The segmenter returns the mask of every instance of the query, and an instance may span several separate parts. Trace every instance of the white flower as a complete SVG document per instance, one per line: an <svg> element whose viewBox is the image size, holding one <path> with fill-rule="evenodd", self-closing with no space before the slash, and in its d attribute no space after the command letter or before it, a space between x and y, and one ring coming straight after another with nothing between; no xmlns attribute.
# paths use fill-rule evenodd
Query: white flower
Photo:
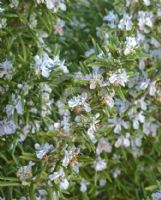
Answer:
<svg viewBox="0 0 161 200"><path fill-rule="evenodd" d="M21 96L18 95L16 102L17 100L17 104L15 105L15 109L16 109L18 114L22 115L23 113L22 99Z"/></svg>
<svg viewBox="0 0 161 200"><path fill-rule="evenodd" d="M80 163L76 161L74 161L76 162L72 164L71 162L71 164L73 171L77 173L78 175L79 173L79 169L81 165L81 163Z"/></svg>
<svg viewBox="0 0 161 200"><path fill-rule="evenodd" d="M126 40L126 46L124 51L124 55L127 55L131 53L137 45L137 42L135 37L127 37Z"/></svg>
<svg viewBox="0 0 161 200"><path fill-rule="evenodd" d="M102 186L104 186L105 185L107 181L104 179L100 179L99 181L99 185Z"/></svg>
<svg viewBox="0 0 161 200"><path fill-rule="evenodd" d="M14 113L14 106L12 105L8 105L10 104L6 105L6 113L8 118L12 116Z"/></svg>
<svg viewBox="0 0 161 200"><path fill-rule="evenodd" d="M93 48L89 49L89 50L85 52L85 56L88 57L96 52L95 51L95 50L96 49Z"/></svg>
<svg viewBox="0 0 161 200"><path fill-rule="evenodd" d="M46 199L47 195L47 191L43 189L39 189L38 191L38 195L36 196L36 200L39 200Z"/></svg>
<svg viewBox="0 0 161 200"><path fill-rule="evenodd" d="M90 128L88 129L87 134L92 142L95 143L97 142L97 140L95 136L94 137L94 133L96 129L96 128L94 124L91 124Z"/></svg>
<svg viewBox="0 0 161 200"><path fill-rule="evenodd" d="M65 178L66 179L62 179L60 182L60 188L64 190L67 190L69 186L69 183L67 179Z"/></svg>
<svg viewBox="0 0 161 200"><path fill-rule="evenodd" d="M89 182L88 182L84 180L80 182L80 191L83 193L87 191L87 187L89 184Z"/></svg>
<svg viewBox="0 0 161 200"><path fill-rule="evenodd" d="M65 151L65 155L62 161L62 165L65 167L67 167L69 163L70 159L70 155L66 149Z"/></svg>
<svg viewBox="0 0 161 200"><path fill-rule="evenodd" d="M45 3L48 9L52 9L56 6L57 2L57 0L36 0L38 4Z"/></svg>
<svg viewBox="0 0 161 200"><path fill-rule="evenodd" d="M103 92L103 98L102 103L105 104L111 108L114 106L114 99L113 98L115 94L115 93L114 89L111 93L110 91L110 94L105 94L107 93L104 94Z"/></svg>
<svg viewBox="0 0 161 200"><path fill-rule="evenodd" d="M151 121L146 121L143 125L143 132L147 135L149 136L150 135L153 137L157 136L156 135L156 134L158 127L156 124Z"/></svg>
<svg viewBox="0 0 161 200"><path fill-rule="evenodd" d="M49 10L54 9L54 10L58 8L59 8L64 11L66 10L66 5L65 5L63 0L37 0L37 2L38 4L43 3L45 3L48 9L51 9Z"/></svg>
<svg viewBox="0 0 161 200"><path fill-rule="evenodd" d="M161 190L157 190L159 191L155 191L152 195L152 200L161 200Z"/></svg>
<svg viewBox="0 0 161 200"><path fill-rule="evenodd" d="M141 147L142 143L142 136L136 136L136 137L131 139L132 146Z"/></svg>
<svg viewBox="0 0 161 200"><path fill-rule="evenodd" d="M28 181L32 176L32 167L34 164L34 163L30 161L28 165L20 167L17 172L17 177L19 177L19 178L22 183L22 185L28 185L29 184Z"/></svg>
<svg viewBox="0 0 161 200"><path fill-rule="evenodd" d="M159 8L158 7L157 12L158 17L161 17L161 8Z"/></svg>
<svg viewBox="0 0 161 200"><path fill-rule="evenodd" d="M93 143L96 143L97 141L96 136L95 138L94 133L96 130L96 125L99 121L100 120L96 120L99 118L100 114L98 113L93 117L92 118L92 123L90 125L89 129L87 130L87 134L89 138L90 138Z"/></svg>
<svg viewBox="0 0 161 200"><path fill-rule="evenodd" d="M119 137L115 143L115 147L118 148L122 146L123 146L123 137L121 137L123 136Z"/></svg>
<svg viewBox="0 0 161 200"><path fill-rule="evenodd" d="M63 27L65 26L65 22L62 20L58 18L56 23L54 27L54 33L56 34L63 35Z"/></svg>
<svg viewBox="0 0 161 200"><path fill-rule="evenodd" d="M54 8L57 1L55 0L45 0L47 8L49 9L53 9Z"/></svg>
<svg viewBox="0 0 161 200"><path fill-rule="evenodd" d="M122 114L123 113L127 110L129 106L129 102L125 100L120 100L122 99L115 98L115 104L117 107L118 113Z"/></svg>
<svg viewBox="0 0 161 200"><path fill-rule="evenodd" d="M112 172L113 177L116 178L121 174L120 168L119 170L118 168L116 169Z"/></svg>
<svg viewBox="0 0 161 200"><path fill-rule="evenodd" d="M81 116L79 115L78 114L75 118L75 122L80 123L81 121Z"/></svg>
<svg viewBox="0 0 161 200"><path fill-rule="evenodd" d="M14 121L10 120L11 121L4 120L2 121L0 121L0 136L9 135L14 134L17 128L16 123L15 125Z"/></svg>
<svg viewBox="0 0 161 200"><path fill-rule="evenodd" d="M13 116L15 110L16 108L16 110L19 115L23 115L23 110L22 99L20 95L16 96L15 94L12 94L12 97L13 105L8 104L6 107L6 113L9 118Z"/></svg>
<svg viewBox="0 0 161 200"><path fill-rule="evenodd" d="M5 76L7 78L11 77L9 76L12 75L13 67L12 63L10 63L12 62L6 59L3 63L0 63L0 78L4 77Z"/></svg>
<svg viewBox="0 0 161 200"><path fill-rule="evenodd" d="M161 59L161 49L153 49L155 50L150 50L150 54L155 57L159 57L157 58Z"/></svg>
<svg viewBox="0 0 161 200"><path fill-rule="evenodd" d="M145 5L148 6L150 6L150 0L143 0Z"/></svg>
<svg viewBox="0 0 161 200"><path fill-rule="evenodd" d="M106 105L110 107L111 108L113 108L114 104L113 95L112 94L107 96L102 100L105 101Z"/></svg>
<svg viewBox="0 0 161 200"><path fill-rule="evenodd" d="M145 40L145 35L143 34L138 30L136 36L136 41L139 43L143 43Z"/></svg>
<svg viewBox="0 0 161 200"><path fill-rule="evenodd" d="M110 153L112 151L112 147L106 138L104 138L104 137L100 139L97 145L96 152L98 155L102 153L104 151L108 153Z"/></svg>
<svg viewBox="0 0 161 200"><path fill-rule="evenodd" d="M148 87L149 83L149 80L143 80L140 84L139 88L142 90L144 90Z"/></svg>
<svg viewBox="0 0 161 200"><path fill-rule="evenodd" d="M32 13L29 19L29 26L31 29L36 28L37 24L36 14L34 13Z"/></svg>
<svg viewBox="0 0 161 200"><path fill-rule="evenodd" d="M90 89L95 89L96 87L97 82L101 88L102 85L103 87L103 76L100 74L96 72L93 74L92 80L91 78L90 83Z"/></svg>
<svg viewBox="0 0 161 200"><path fill-rule="evenodd" d="M79 154L80 150L80 148L76 148L74 145L73 147L69 148L66 150L65 151L65 155L62 161L62 166L67 167L69 164L71 160L75 159L78 154ZM74 166L76 163L73 163ZM72 161L75 162L75 161L76 160ZM71 164L72 166L72 163Z"/></svg>
<svg viewBox="0 0 161 200"><path fill-rule="evenodd" d="M38 55L37 54L34 58L36 67L35 71L37 75L41 69L41 72L42 76L46 77L47 78L49 77L51 70L50 68L54 67L54 63L52 59L50 58L49 57L47 53L45 52L44 51L41 57Z"/></svg>
<svg viewBox="0 0 161 200"><path fill-rule="evenodd" d="M64 73L68 73L67 67L64 65L64 61L60 61L59 57L57 56L56 55L54 59L52 59L50 58L46 52L43 52L41 56L37 55L34 57L35 63L35 73L38 74L41 72L42 76L46 78L48 78L49 77L52 70L52 68L56 67L57 65Z"/></svg>
<svg viewBox="0 0 161 200"><path fill-rule="evenodd" d="M126 133L126 136L120 136L115 143L115 147L118 148L122 146L123 147L129 147L130 145L130 134L128 133Z"/></svg>
<svg viewBox="0 0 161 200"><path fill-rule="evenodd" d="M60 168L60 170L56 172L53 172L53 173L49 175L49 180L51 180L51 181L59 179L60 177L64 177L65 175L63 168Z"/></svg>
<svg viewBox="0 0 161 200"><path fill-rule="evenodd" d="M1 18L0 21L0 29L2 29L6 27L7 25L7 19L5 18Z"/></svg>
<svg viewBox="0 0 161 200"><path fill-rule="evenodd" d="M31 130L31 125L27 124L22 128L22 132L19 136L18 142L19 140L19 142L23 142L27 137L28 134Z"/></svg>
<svg viewBox="0 0 161 200"><path fill-rule="evenodd" d="M60 1L58 6L62 11L66 11L66 6L63 0L62 2Z"/></svg>
<svg viewBox="0 0 161 200"><path fill-rule="evenodd" d="M100 157L98 158L97 158L94 164L94 167L96 171L102 171L106 169L107 167L107 165L106 160L100 158Z"/></svg>
<svg viewBox="0 0 161 200"><path fill-rule="evenodd" d="M81 104L84 108L86 112L90 112L91 110L91 109L88 103L86 102L87 98L87 93L82 93L81 95L75 96L73 98L68 101L68 103L69 107L73 108L77 106L81 106Z"/></svg>
<svg viewBox="0 0 161 200"><path fill-rule="evenodd" d="M125 120L122 120L115 116L114 118L108 119L109 124L110 123L109 127L114 127L114 133L119 134L120 134L122 127L124 127L126 129L130 128L129 127L129 123L124 121Z"/></svg>
<svg viewBox="0 0 161 200"><path fill-rule="evenodd" d="M49 145L48 143L42 144L41 145L37 143L35 144L36 154L37 158L41 159L48 153L53 150L53 145Z"/></svg>
<svg viewBox="0 0 161 200"><path fill-rule="evenodd" d="M131 4L138 3L138 0L126 0L126 5L127 7L131 5Z"/></svg>
<svg viewBox="0 0 161 200"><path fill-rule="evenodd" d="M10 7L13 8L13 7L17 8L19 4L19 0L11 0Z"/></svg>
<svg viewBox="0 0 161 200"><path fill-rule="evenodd" d="M105 16L104 16L103 20L106 21L110 22L109 23L109 25L112 29L113 28L116 26L116 22L118 18L116 14L114 14L114 11L109 11L109 14Z"/></svg>
<svg viewBox="0 0 161 200"><path fill-rule="evenodd" d="M150 84L149 91L149 95L151 96L155 96L157 90L156 87L156 81L154 81Z"/></svg>
<svg viewBox="0 0 161 200"><path fill-rule="evenodd" d="M130 142L129 138L127 138L125 137L123 141L124 148L125 147L129 147L130 146Z"/></svg>
<svg viewBox="0 0 161 200"><path fill-rule="evenodd" d="M67 179L65 177L65 173L62 167L61 166L60 170L49 175L49 180L52 181L57 181L55 182L59 181L59 185L61 189L65 190L68 189L69 185L69 183Z"/></svg>
<svg viewBox="0 0 161 200"><path fill-rule="evenodd" d="M60 69L65 73L69 73L69 71L65 65L65 61L62 61L58 60L60 61L56 64L59 65L59 69Z"/></svg>
<svg viewBox="0 0 161 200"><path fill-rule="evenodd" d="M157 48L159 48L161 45L159 41L153 37L152 36L150 43L156 47Z"/></svg>
<svg viewBox="0 0 161 200"><path fill-rule="evenodd" d="M115 73L111 73L109 78L109 82L114 85L120 85L124 87L126 82L128 81L128 77L125 70L121 69L117 70Z"/></svg>
<svg viewBox="0 0 161 200"><path fill-rule="evenodd" d="M36 0L38 4L43 3L46 1L44 0Z"/></svg>
<svg viewBox="0 0 161 200"><path fill-rule="evenodd" d="M53 195L53 200L58 200L57 195L57 194L54 190Z"/></svg>
<svg viewBox="0 0 161 200"><path fill-rule="evenodd" d="M123 17L120 21L118 25L118 29L119 28L122 30L131 30L132 28L132 21L131 20L132 16L129 16L126 12L123 16Z"/></svg>
<svg viewBox="0 0 161 200"><path fill-rule="evenodd" d="M61 127L61 126L60 122L55 122L54 125L55 130L56 129L60 129Z"/></svg>
<svg viewBox="0 0 161 200"><path fill-rule="evenodd" d="M132 152L135 157L138 157L142 155L143 153L141 149L140 148L142 144L142 136L138 136L134 138L131 138L131 140Z"/></svg>
<svg viewBox="0 0 161 200"><path fill-rule="evenodd" d="M152 27L153 25L154 20L154 16L152 12L140 11L139 12L139 22L138 23L140 30L144 30L144 27L147 26Z"/></svg>
<svg viewBox="0 0 161 200"><path fill-rule="evenodd" d="M139 62L139 69L143 71L145 68L145 59L140 59Z"/></svg>
<svg viewBox="0 0 161 200"><path fill-rule="evenodd" d="M76 96L74 97L68 101L68 103L69 107L73 108L81 104L81 100L80 96Z"/></svg>
<svg viewBox="0 0 161 200"><path fill-rule="evenodd" d="M58 102L57 100L56 105L58 108L60 117L61 116L69 116L70 115L70 111L67 109L65 109L65 104L63 102L59 101Z"/></svg>
<svg viewBox="0 0 161 200"><path fill-rule="evenodd" d="M144 115L143 115L141 111L139 114L137 114L133 120L133 127L134 129L138 129L139 127L139 122L142 123L144 123L145 119Z"/></svg>
<svg viewBox="0 0 161 200"><path fill-rule="evenodd" d="M0 13L3 13L5 9L1 8L0 9Z"/></svg>
<svg viewBox="0 0 161 200"><path fill-rule="evenodd" d="M138 100L138 101L140 104L140 106L142 110L146 110L147 108L147 104L144 100L144 97Z"/></svg>
<svg viewBox="0 0 161 200"><path fill-rule="evenodd" d="M134 130L135 129L138 129L139 127L139 122L142 123L144 123L145 119L145 116L144 116L142 111L139 112L139 114L136 107L135 107L131 108L131 109L128 113L129 116L132 121L133 125Z"/></svg>
<svg viewBox="0 0 161 200"><path fill-rule="evenodd" d="M61 126L63 129L64 133L69 133L70 129L70 117L68 116L63 116L63 118L61 122Z"/></svg>

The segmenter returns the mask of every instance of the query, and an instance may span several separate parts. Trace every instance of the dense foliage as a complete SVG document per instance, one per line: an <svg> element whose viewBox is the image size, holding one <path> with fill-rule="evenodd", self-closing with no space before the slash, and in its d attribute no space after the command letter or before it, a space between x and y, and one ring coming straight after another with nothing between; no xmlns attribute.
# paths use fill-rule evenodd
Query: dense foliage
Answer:
<svg viewBox="0 0 161 200"><path fill-rule="evenodd" d="M97 199L106 200L161 200L161 192L156 190L161 189L161 165L160 161L161 155L161 25L161 0L155 0L26 0L0 0L0 104L1 108L0 121L0 200L29 200L63 200L67 199L76 200L93 200Z"/></svg>

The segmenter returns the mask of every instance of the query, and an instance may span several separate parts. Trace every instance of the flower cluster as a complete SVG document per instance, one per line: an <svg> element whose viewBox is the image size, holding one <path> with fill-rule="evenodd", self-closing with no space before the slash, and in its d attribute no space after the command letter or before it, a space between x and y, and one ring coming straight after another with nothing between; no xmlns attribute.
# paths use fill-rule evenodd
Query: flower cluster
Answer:
<svg viewBox="0 0 161 200"><path fill-rule="evenodd" d="M113 200L146 199L160 200L160 191L152 191L160 187L160 176L161 168L159 163L161 148L161 113L161 45L160 41L161 27L161 2L156 0L129 0L123 1L117 0L111 1L103 0L99 1L83 0L76 1L60 0L33 0L29 1L9 0L0 2L0 28L1 32L0 47L0 103L1 107L0 120L0 199L41 200L54 199L109 199Z"/></svg>

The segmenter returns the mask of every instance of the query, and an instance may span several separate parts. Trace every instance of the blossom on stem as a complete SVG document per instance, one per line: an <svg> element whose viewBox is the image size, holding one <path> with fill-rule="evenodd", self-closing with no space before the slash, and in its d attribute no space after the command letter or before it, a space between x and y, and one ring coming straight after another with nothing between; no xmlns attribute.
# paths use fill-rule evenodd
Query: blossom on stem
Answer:
<svg viewBox="0 0 161 200"><path fill-rule="evenodd" d="M82 93L81 95L75 96L71 99L68 101L68 103L69 107L73 108L77 106L83 106L86 112L90 112L91 110L91 109L88 103L86 102L87 98L87 93Z"/></svg>
<svg viewBox="0 0 161 200"><path fill-rule="evenodd" d="M107 161L103 159L100 158L102 157L98 157L94 163L94 167L96 171L102 171L106 169L107 167Z"/></svg>
<svg viewBox="0 0 161 200"><path fill-rule="evenodd" d="M124 55L127 55L131 53L137 45L137 42L135 37L127 37L126 40L126 46L124 50Z"/></svg>
<svg viewBox="0 0 161 200"><path fill-rule="evenodd" d="M115 72L110 73L109 82L112 84L118 86L116 85L120 85L124 87L125 87L125 83L127 83L128 79L128 77L126 71L123 69L119 69Z"/></svg>
<svg viewBox="0 0 161 200"><path fill-rule="evenodd" d="M37 143L35 145L36 153L36 157L40 159L41 159L48 153L53 150L53 145L47 144L49 143L41 144L41 145Z"/></svg>
<svg viewBox="0 0 161 200"><path fill-rule="evenodd" d="M126 13L124 13L123 17L120 21L118 25L118 29L119 28L122 30L128 30L128 31L132 29L132 25L133 25L131 20L132 16L130 16Z"/></svg>
<svg viewBox="0 0 161 200"><path fill-rule="evenodd" d="M80 183L80 191L83 193L87 191L87 187L90 183L88 181L82 180Z"/></svg>
<svg viewBox="0 0 161 200"><path fill-rule="evenodd" d="M103 137L103 138L100 139L97 145L96 151L97 155L100 155L103 151L109 153L112 151L112 147L108 140L107 139Z"/></svg>

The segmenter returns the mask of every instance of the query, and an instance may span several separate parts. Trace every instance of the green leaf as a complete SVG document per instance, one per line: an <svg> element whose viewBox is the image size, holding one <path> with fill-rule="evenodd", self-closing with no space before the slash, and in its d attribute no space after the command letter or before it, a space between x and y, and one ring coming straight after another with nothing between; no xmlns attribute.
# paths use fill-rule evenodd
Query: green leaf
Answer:
<svg viewBox="0 0 161 200"><path fill-rule="evenodd" d="M152 185L147 187L144 189L147 191L153 191L159 187L156 185Z"/></svg>
<svg viewBox="0 0 161 200"><path fill-rule="evenodd" d="M119 96L122 100L126 100L126 99L123 92L122 91L121 87L119 86L116 91L117 91L117 92Z"/></svg>
<svg viewBox="0 0 161 200"><path fill-rule="evenodd" d="M38 161L38 160L35 156L34 154L30 153L23 153L23 155L18 158L30 161L33 160L34 161Z"/></svg>
<svg viewBox="0 0 161 200"><path fill-rule="evenodd" d="M18 181L20 179L13 177L1 177L0 175L0 180L5 180L14 181Z"/></svg>
<svg viewBox="0 0 161 200"><path fill-rule="evenodd" d="M4 187L17 186L21 186L21 184L16 182L0 182L0 187Z"/></svg>
<svg viewBox="0 0 161 200"><path fill-rule="evenodd" d="M78 157L78 161L81 162L87 163L91 163L95 160L94 159L88 156L80 155Z"/></svg>

